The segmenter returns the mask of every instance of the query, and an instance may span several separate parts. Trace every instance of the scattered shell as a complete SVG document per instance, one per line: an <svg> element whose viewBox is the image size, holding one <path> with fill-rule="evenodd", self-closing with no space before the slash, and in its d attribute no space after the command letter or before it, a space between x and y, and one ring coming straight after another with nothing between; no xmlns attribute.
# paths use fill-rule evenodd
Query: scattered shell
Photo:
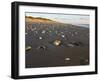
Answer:
<svg viewBox="0 0 100 81"><path fill-rule="evenodd" d="M33 47L29 46L28 46L24 49L27 51L31 49Z"/></svg>
<svg viewBox="0 0 100 81"><path fill-rule="evenodd" d="M60 40L56 40L52 43L56 46L58 46L62 43L61 42Z"/></svg>
<svg viewBox="0 0 100 81"><path fill-rule="evenodd" d="M40 37L39 37L40 40L44 38Z"/></svg>
<svg viewBox="0 0 100 81"><path fill-rule="evenodd" d="M65 58L66 61L72 60L69 58Z"/></svg>
<svg viewBox="0 0 100 81"><path fill-rule="evenodd" d="M72 44L68 44L69 47L74 47L74 45Z"/></svg>
<svg viewBox="0 0 100 81"><path fill-rule="evenodd" d="M46 31L44 30L42 32L44 35Z"/></svg>
<svg viewBox="0 0 100 81"><path fill-rule="evenodd" d="M64 38L65 36L66 35L62 35L60 36Z"/></svg>

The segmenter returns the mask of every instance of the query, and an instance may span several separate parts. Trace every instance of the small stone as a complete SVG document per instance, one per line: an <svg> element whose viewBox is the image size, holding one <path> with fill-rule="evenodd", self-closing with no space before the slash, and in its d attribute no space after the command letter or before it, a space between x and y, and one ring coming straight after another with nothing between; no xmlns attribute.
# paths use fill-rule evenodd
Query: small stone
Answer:
<svg viewBox="0 0 100 81"><path fill-rule="evenodd" d="M42 32L44 35L46 31L44 30Z"/></svg>
<svg viewBox="0 0 100 81"><path fill-rule="evenodd" d="M40 37L39 37L40 40L44 38Z"/></svg>
<svg viewBox="0 0 100 81"><path fill-rule="evenodd" d="M69 58L65 58L66 61L72 60Z"/></svg>
<svg viewBox="0 0 100 81"><path fill-rule="evenodd" d="M30 46L28 46L24 49L27 51L32 49L32 47Z"/></svg>
<svg viewBox="0 0 100 81"><path fill-rule="evenodd" d="M60 36L64 38L65 36L66 35L62 35Z"/></svg>
<svg viewBox="0 0 100 81"><path fill-rule="evenodd" d="M69 47L74 47L74 45L72 44L68 44Z"/></svg>
<svg viewBox="0 0 100 81"><path fill-rule="evenodd" d="M52 43L56 46L58 46L62 43L61 42L60 40L56 40Z"/></svg>

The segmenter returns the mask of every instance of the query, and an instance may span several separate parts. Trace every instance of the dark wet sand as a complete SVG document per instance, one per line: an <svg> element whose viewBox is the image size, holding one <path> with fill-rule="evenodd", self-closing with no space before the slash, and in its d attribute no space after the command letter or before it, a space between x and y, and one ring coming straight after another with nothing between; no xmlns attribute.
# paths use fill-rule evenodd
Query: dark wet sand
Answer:
<svg viewBox="0 0 100 81"><path fill-rule="evenodd" d="M71 66L84 65L88 65L89 63L89 61L88 62L85 60L89 60L89 55L89 51L88 47L82 48L83 47L68 48L64 48L56 47L58 48L54 48L47 51L42 51L44 50L38 51L37 49L37 52L34 48L32 51L28 51L28 54L26 54L26 68L30 68L41 67L49 67L64 66ZM70 58L70 60L65 60L65 58Z"/></svg>
<svg viewBox="0 0 100 81"><path fill-rule="evenodd" d="M57 24L48 24L45 26L43 25L46 25L41 23L41 25L37 23L36 22L36 26L33 22L33 28L36 27L37 29L33 31L30 30L32 29L26 29L27 34L28 33L25 38L25 42L26 46L30 46L33 48L31 49L27 51L26 50L25 63L26 64L25 67L28 68L44 67L48 67L65 66L76 66L85 65L89 65L89 28L79 27L71 25L66 25L68 24L63 25ZM57 39L62 41L62 46L54 46L51 42ZM67 45L72 43L73 42L81 42L81 44L77 46L70 47L70 46L68 47ZM42 45L42 46L46 46L47 50L37 49L37 48ZM65 36L65 38L62 38L61 36L61 32L63 32ZM47 32L44 34L42 34L41 31L44 30ZM39 37L43 37L44 38L40 40ZM55 33L57 30L58 34ZM68 58L68 60L64 60L67 58ZM38 34L35 32L38 31Z"/></svg>

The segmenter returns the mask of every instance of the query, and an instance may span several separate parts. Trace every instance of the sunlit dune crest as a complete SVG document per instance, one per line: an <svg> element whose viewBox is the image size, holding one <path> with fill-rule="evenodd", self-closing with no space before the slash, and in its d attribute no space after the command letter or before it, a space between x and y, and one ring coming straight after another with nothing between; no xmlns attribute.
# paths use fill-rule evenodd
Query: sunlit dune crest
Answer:
<svg viewBox="0 0 100 81"><path fill-rule="evenodd" d="M57 22L46 18L38 17L26 16L25 17L25 21L28 22L33 22L31 23L35 22L46 23L57 23Z"/></svg>

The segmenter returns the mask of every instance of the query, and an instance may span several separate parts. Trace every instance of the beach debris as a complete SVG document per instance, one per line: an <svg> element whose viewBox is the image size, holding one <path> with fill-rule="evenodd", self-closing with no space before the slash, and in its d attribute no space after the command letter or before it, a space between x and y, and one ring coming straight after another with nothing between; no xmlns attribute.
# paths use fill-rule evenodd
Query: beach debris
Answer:
<svg viewBox="0 0 100 81"><path fill-rule="evenodd" d="M42 34L45 34L46 31L44 30L43 29Z"/></svg>
<svg viewBox="0 0 100 81"><path fill-rule="evenodd" d="M70 43L66 45L69 47L74 47L74 45Z"/></svg>
<svg viewBox="0 0 100 81"><path fill-rule="evenodd" d="M44 38L40 37L38 38L41 40Z"/></svg>
<svg viewBox="0 0 100 81"><path fill-rule="evenodd" d="M42 49L43 50L47 50L47 47L45 46L39 46L38 45L37 50Z"/></svg>
<svg viewBox="0 0 100 81"><path fill-rule="evenodd" d="M60 40L56 40L52 43L56 46L58 46L62 43L61 42Z"/></svg>
<svg viewBox="0 0 100 81"><path fill-rule="evenodd" d="M69 61L72 60L68 57L64 59L67 61Z"/></svg>
<svg viewBox="0 0 100 81"><path fill-rule="evenodd" d="M25 49L26 51L31 50L32 47L31 46L27 46Z"/></svg>
<svg viewBox="0 0 100 81"><path fill-rule="evenodd" d="M62 35L60 36L64 38L65 36L66 35Z"/></svg>

